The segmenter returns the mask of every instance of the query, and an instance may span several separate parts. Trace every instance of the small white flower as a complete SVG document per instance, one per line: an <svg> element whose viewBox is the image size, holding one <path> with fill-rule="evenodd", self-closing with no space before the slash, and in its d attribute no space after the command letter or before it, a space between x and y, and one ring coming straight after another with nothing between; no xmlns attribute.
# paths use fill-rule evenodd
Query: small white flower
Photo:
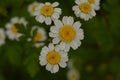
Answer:
<svg viewBox="0 0 120 80"><path fill-rule="evenodd" d="M4 44L5 42L5 34L3 29L1 27L0 30L0 46Z"/></svg>
<svg viewBox="0 0 120 80"><path fill-rule="evenodd" d="M28 12L32 15L30 16L35 16L35 9L38 7L39 3L38 2L34 2L28 6Z"/></svg>
<svg viewBox="0 0 120 80"><path fill-rule="evenodd" d="M49 25L52 23L52 19L53 21L59 18L61 14L61 9L59 8L55 8L60 4L57 2L55 2L52 4L48 2L44 3L46 4L40 3L40 4L36 9L35 13L36 17L35 19L39 22L41 23L45 22L48 26Z"/></svg>
<svg viewBox="0 0 120 80"><path fill-rule="evenodd" d="M66 61L67 62L68 61L68 57L67 53L61 50L60 50L59 46L54 46L54 45L50 43L47 48L46 45L44 48L43 46L41 53L39 57L40 63L42 66L46 65L46 69L52 73L55 73L59 71L59 66L63 68L65 68L67 65Z"/></svg>
<svg viewBox="0 0 120 80"><path fill-rule="evenodd" d="M74 8L72 8L76 16L82 18L80 19L84 19L86 21L90 19L96 15L96 13L94 7L86 0L75 0L75 3L78 4L72 7Z"/></svg>
<svg viewBox="0 0 120 80"><path fill-rule="evenodd" d="M79 79L80 77L78 71L74 69L70 69L67 74L67 76L68 80L81 80Z"/></svg>
<svg viewBox="0 0 120 80"><path fill-rule="evenodd" d="M100 0L88 0L88 1L92 6L95 10L99 10L100 8Z"/></svg>
<svg viewBox="0 0 120 80"><path fill-rule="evenodd" d="M55 23L55 26L52 26L50 29L51 33L50 31L49 36L53 38L52 42L54 43L52 44L58 44L60 41L60 45L59 45L61 49L68 52L71 46L74 50L77 49L81 44L81 40L84 38L83 31L80 27L81 27L81 23L79 21L75 22L74 21L73 17L69 17L65 16L67 17L63 17L62 21L58 20L57 20L53 23Z"/></svg>
<svg viewBox="0 0 120 80"><path fill-rule="evenodd" d="M31 32L31 36L34 38L32 40L35 44L34 43L35 47L39 48L38 47L45 45L44 44L42 41L45 41L47 37L46 38L46 33L44 29L38 26L33 26ZM37 30L35 35L34 33L35 29L36 30Z"/></svg>
<svg viewBox="0 0 120 80"><path fill-rule="evenodd" d="M19 31L16 25L17 24L21 24L25 27L27 25L27 21L22 17L23 18L13 17L10 22L5 25L7 26L5 26L7 30L6 33L9 39L13 40L17 40L18 42L19 38L20 37L24 34L17 32Z"/></svg>

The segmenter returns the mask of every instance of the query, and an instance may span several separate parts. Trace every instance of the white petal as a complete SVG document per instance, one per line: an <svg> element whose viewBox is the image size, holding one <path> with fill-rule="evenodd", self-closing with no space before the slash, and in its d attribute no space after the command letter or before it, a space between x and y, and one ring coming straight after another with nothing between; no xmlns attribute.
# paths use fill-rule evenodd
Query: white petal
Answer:
<svg viewBox="0 0 120 80"><path fill-rule="evenodd" d="M52 37L57 37L59 35L51 32L50 33L49 31L49 36Z"/></svg>
<svg viewBox="0 0 120 80"><path fill-rule="evenodd" d="M17 17L13 17L11 20L12 23L19 23L19 18Z"/></svg>
<svg viewBox="0 0 120 80"><path fill-rule="evenodd" d="M74 21L73 17L69 17L65 16L67 17L63 17L62 21L64 24L65 25L72 25Z"/></svg>
<svg viewBox="0 0 120 80"><path fill-rule="evenodd" d="M59 66L58 65L54 65L53 68L53 73L55 73L59 71Z"/></svg>
<svg viewBox="0 0 120 80"><path fill-rule="evenodd" d="M47 61L45 60L41 60L40 62L41 66L43 66L47 64Z"/></svg>
<svg viewBox="0 0 120 80"><path fill-rule="evenodd" d="M50 2L46 2L45 5L51 5L51 3Z"/></svg>
<svg viewBox="0 0 120 80"><path fill-rule="evenodd" d="M52 65L48 63L46 66L46 68L49 72L52 68Z"/></svg>
<svg viewBox="0 0 120 80"><path fill-rule="evenodd" d="M51 42L48 46L51 51L54 50L54 46Z"/></svg>
<svg viewBox="0 0 120 80"><path fill-rule="evenodd" d="M37 48L38 48L44 45L44 43L36 43L33 45Z"/></svg>
<svg viewBox="0 0 120 80"><path fill-rule="evenodd" d="M71 25L73 25L74 20L73 17L69 17L68 20L68 22L67 23Z"/></svg>
<svg viewBox="0 0 120 80"><path fill-rule="evenodd" d="M65 16L64 16L62 20L62 21L64 24L65 26L67 23L67 18L69 17Z"/></svg>
<svg viewBox="0 0 120 80"><path fill-rule="evenodd" d="M64 42L61 42L59 47L60 47L61 50L64 50L66 45Z"/></svg>
<svg viewBox="0 0 120 80"><path fill-rule="evenodd" d="M58 27L62 27L63 25L61 21L60 20L56 20L55 22L54 20L54 24Z"/></svg>
<svg viewBox="0 0 120 80"><path fill-rule="evenodd" d="M78 46L77 42L73 41L71 44L71 46L74 50L78 48Z"/></svg>
<svg viewBox="0 0 120 80"><path fill-rule="evenodd" d="M11 28L13 24L9 23L7 23L6 26L7 29L11 29Z"/></svg>
<svg viewBox="0 0 120 80"><path fill-rule="evenodd" d="M77 31L81 26L81 23L78 21L73 24L73 25Z"/></svg>
<svg viewBox="0 0 120 80"><path fill-rule="evenodd" d="M60 67L64 68L68 65L64 62L61 62L59 63Z"/></svg>
<svg viewBox="0 0 120 80"><path fill-rule="evenodd" d="M35 18L38 22L43 23L45 21L45 17L42 15L38 16L35 17Z"/></svg>
<svg viewBox="0 0 120 80"><path fill-rule="evenodd" d="M60 4L58 2L54 2L52 5L55 7L56 7Z"/></svg>
<svg viewBox="0 0 120 80"><path fill-rule="evenodd" d="M57 37L52 40L53 44L58 44L60 41L61 40Z"/></svg>
<svg viewBox="0 0 120 80"><path fill-rule="evenodd" d="M58 33L58 28L54 26L53 25L50 29L50 31L54 33Z"/></svg>
<svg viewBox="0 0 120 80"><path fill-rule="evenodd" d="M70 45L68 44L66 44L65 49L64 51L67 52L70 50Z"/></svg>
<svg viewBox="0 0 120 80"><path fill-rule="evenodd" d="M54 11L60 14L61 14L62 10L61 12L61 8L55 8Z"/></svg>
<svg viewBox="0 0 120 80"><path fill-rule="evenodd" d="M80 0L75 0L75 3L79 5L81 3Z"/></svg>
<svg viewBox="0 0 120 80"><path fill-rule="evenodd" d="M77 5L76 5L72 7L72 11L73 9L74 11L80 7Z"/></svg>
<svg viewBox="0 0 120 80"><path fill-rule="evenodd" d="M52 22L51 18L50 17L46 17L45 21L46 25L50 25Z"/></svg>
<svg viewBox="0 0 120 80"><path fill-rule="evenodd" d="M52 18L57 19L60 17L59 13L55 12L54 14L53 12Z"/></svg>
<svg viewBox="0 0 120 80"><path fill-rule="evenodd" d="M91 13L92 16L95 16L96 14L97 13L93 10Z"/></svg>

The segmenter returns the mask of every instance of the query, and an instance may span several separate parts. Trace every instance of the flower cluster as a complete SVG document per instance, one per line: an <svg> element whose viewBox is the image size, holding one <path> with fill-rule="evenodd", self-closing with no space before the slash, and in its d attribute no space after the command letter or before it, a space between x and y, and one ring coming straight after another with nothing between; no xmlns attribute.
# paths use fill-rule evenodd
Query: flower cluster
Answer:
<svg viewBox="0 0 120 80"><path fill-rule="evenodd" d="M30 37L32 38L28 38L27 41L31 41L35 44L33 45L38 48L38 47L43 46L42 50L41 50L39 58L41 67L42 66L46 66L46 69L52 73L55 73L59 71L59 67L63 68L67 67L68 58L68 54L71 48L74 50L78 49L79 48L81 44L81 40L85 39L84 38L84 32L82 28L81 27L82 23L79 21L75 21L73 17L71 16L63 16L61 21L60 19L59 19L62 14L62 9L58 7L60 3L56 2L52 3L48 2L43 3L35 2L28 6L28 11L32 17L33 16L34 16L36 21L42 24L43 23L45 23L48 27L49 25L50 32L48 32L49 37L51 42L49 42L48 46L44 46L45 43L44 43L47 39L46 33L47 33L43 27L37 26L37 25L32 27L30 34ZM100 0L75 0L76 5L72 7L71 6L71 11L73 10L76 16L76 17L80 17L80 18L85 20L86 21L92 18L96 15L96 13L95 11L100 9ZM6 24L6 32L2 29L0 29L0 45L4 44L5 43L5 32L10 40L14 40L19 41L19 38L26 34L21 33L19 29L20 27L24 27L26 30L26 25L29 23L23 18L13 17L10 21L10 22ZM69 76L71 76L71 73L75 73L76 75L76 71L75 70L71 70L69 73ZM23 26L18 26L19 24ZM76 80L74 79L69 79L72 80ZM74 77L77 75L73 76Z"/></svg>

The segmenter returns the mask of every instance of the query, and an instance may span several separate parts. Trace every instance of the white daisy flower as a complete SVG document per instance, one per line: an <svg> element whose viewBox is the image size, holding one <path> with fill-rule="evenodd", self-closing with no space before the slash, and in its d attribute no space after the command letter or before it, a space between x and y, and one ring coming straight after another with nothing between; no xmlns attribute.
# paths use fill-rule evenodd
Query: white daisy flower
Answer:
<svg viewBox="0 0 120 80"><path fill-rule="evenodd" d="M99 10L100 8L100 0L88 0L88 1L92 6L95 10Z"/></svg>
<svg viewBox="0 0 120 80"><path fill-rule="evenodd" d="M38 26L33 26L31 32L31 36L34 38L32 39L35 44L34 43L35 47L39 48L38 47L45 45L44 44L42 41L45 41L47 37L46 38L46 33L44 29ZM34 34L34 31L37 30L36 34Z"/></svg>
<svg viewBox="0 0 120 80"><path fill-rule="evenodd" d="M53 21L59 18L61 14L61 9L59 8L55 8L60 4L57 2L55 2L52 4L48 2L44 3L46 4L40 3L40 4L36 9L35 13L36 17L35 19L39 22L41 23L45 22L48 26L49 25L52 23L52 19Z"/></svg>
<svg viewBox="0 0 120 80"><path fill-rule="evenodd" d="M82 18L80 19L84 19L86 21L90 19L96 15L96 13L93 6L86 0L75 0L75 3L78 4L72 7L74 8L72 8L76 16Z"/></svg>
<svg viewBox="0 0 120 80"><path fill-rule="evenodd" d="M32 15L30 16L35 16L35 9L38 7L39 3L38 2L34 2L28 6L28 12Z"/></svg>
<svg viewBox="0 0 120 80"><path fill-rule="evenodd" d="M43 46L41 53L39 57L40 63L42 66L46 65L46 69L52 73L55 73L59 71L59 66L63 68L65 68L67 65L66 61L67 62L68 61L68 57L67 53L61 50L60 50L59 46L54 46L54 45L50 43L47 48L46 45L44 48Z"/></svg>
<svg viewBox="0 0 120 80"><path fill-rule="evenodd" d="M11 22L7 23L5 27L7 28L7 29L6 33L9 39L14 40L19 40L19 36L20 38L23 34L18 32L18 30L16 24L23 24L23 26L26 26L27 25L27 21L22 17L23 18L13 17L11 20Z"/></svg>
<svg viewBox="0 0 120 80"><path fill-rule="evenodd" d="M75 22L74 21L73 17L69 17L65 16L67 17L63 17L62 21L58 20L54 22L55 24L55 26L52 26L50 29L51 33L50 31L49 36L53 38L52 42L54 43L52 44L58 44L60 41L60 45L59 45L61 49L68 52L71 46L74 50L77 49L81 44L81 40L84 38L83 31L80 27L81 27L81 23L79 21Z"/></svg>
<svg viewBox="0 0 120 80"><path fill-rule="evenodd" d="M78 71L74 69L70 69L67 74L67 76L68 80L80 80L79 72Z"/></svg>
<svg viewBox="0 0 120 80"><path fill-rule="evenodd" d="M5 42L5 34L3 29L1 27L0 30L0 46L4 44Z"/></svg>

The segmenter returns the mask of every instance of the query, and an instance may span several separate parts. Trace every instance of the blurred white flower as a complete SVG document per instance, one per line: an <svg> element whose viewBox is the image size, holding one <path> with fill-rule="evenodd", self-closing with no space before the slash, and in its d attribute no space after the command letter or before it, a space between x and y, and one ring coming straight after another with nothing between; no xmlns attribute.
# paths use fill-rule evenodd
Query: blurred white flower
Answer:
<svg viewBox="0 0 120 80"><path fill-rule="evenodd" d="M88 1L92 6L95 10L99 10L100 8L100 0L88 0Z"/></svg>
<svg viewBox="0 0 120 80"><path fill-rule="evenodd" d="M52 73L55 73L59 71L59 66L63 68L65 68L67 65L66 61L67 62L68 61L68 57L67 53L61 50L60 50L59 46L54 46L54 45L50 43L47 48L46 45L44 48L43 46L41 53L39 57L40 63L42 66L46 65L46 69Z"/></svg>
<svg viewBox="0 0 120 80"><path fill-rule="evenodd" d="M12 40L17 40L18 42L19 38L20 37L24 34L17 32L19 31L16 25L17 24L22 24L24 28L27 24L27 21L22 17L23 18L13 17L10 22L5 25L7 26L5 26L7 30L6 29L6 33L9 39Z"/></svg>
<svg viewBox="0 0 120 80"><path fill-rule="evenodd" d="M70 46L71 47L75 50L76 49L81 45L81 41L84 37L83 29L79 28L81 27L81 23L79 21L75 22L74 21L73 17L69 17L65 16L66 17L63 17L62 21L58 20L54 21L55 26L52 26L50 29L51 33L50 31L49 36L53 38L52 42L54 43L52 44L58 44L60 41L60 45L59 45L61 49L67 52L70 50Z"/></svg>
<svg viewBox="0 0 120 80"><path fill-rule="evenodd" d="M95 7L91 5L88 1L89 0L75 0L75 3L78 4L72 7L74 8L72 8L76 16L82 18L80 19L84 19L86 21L90 19L96 15L96 13L94 8Z"/></svg>
<svg viewBox="0 0 120 80"><path fill-rule="evenodd" d="M74 69L70 69L67 74L67 76L68 80L80 80L80 75L78 71Z"/></svg>
<svg viewBox="0 0 120 80"><path fill-rule="evenodd" d="M41 23L45 22L47 24L45 25L50 25L52 22L53 21L59 18L61 14L61 9L56 7L60 4L57 2L55 2L52 4L48 2L44 3L46 4L40 3L40 4L36 9L35 13L36 17L35 19L39 22Z"/></svg>
<svg viewBox="0 0 120 80"><path fill-rule="evenodd" d="M5 42L5 34L3 29L1 27L0 30L0 46L4 44Z"/></svg>
<svg viewBox="0 0 120 80"><path fill-rule="evenodd" d="M32 40L35 44L34 43L35 47L39 48L38 47L45 45L43 44L45 43L41 41L45 41L47 37L46 34L45 30L42 28L38 26L33 26L31 32L31 36L34 38ZM34 33L35 30L37 30L35 34ZM30 40L30 39L29 38L29 40Z"/></svg>
<svg viewBox="0 0 120 80"><path fill-rule="evenodd" d="M36 2L34 2L28 6L28 12L29 12L31 16L35 16L35 11L39 4L39 3L35 1Z"/></svg>

